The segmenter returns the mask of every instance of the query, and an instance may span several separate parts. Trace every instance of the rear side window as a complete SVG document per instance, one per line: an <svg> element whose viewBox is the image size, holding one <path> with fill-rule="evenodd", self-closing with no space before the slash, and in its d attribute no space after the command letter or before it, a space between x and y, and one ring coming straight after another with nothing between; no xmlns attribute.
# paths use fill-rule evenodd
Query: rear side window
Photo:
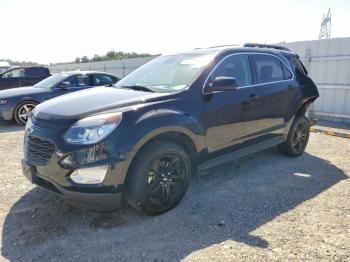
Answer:
<svg viewBox="0 0 350 262"><path fill-rule="evenodd" d="M258 83L265 83L272 82L281 81L285 79L284 72L281 61L277 58L273 56L269 55L257 54L252 56L254 57L253 58L255 65L257 73Z"/></svg>
<svg viewBox="0 0 350 262"><path fill-rule="evenodd" d="M290 70L283 64L282 64L284 76L284 79L287 80L292 78L292 74Z"/></svg>
<svg viewBox="0 0 350 262"><path fill-rule="evenodd" d="M232 77L236 79L236 82L238 87L252 85L252 77L249 59L247 55L240 54L238 55L232 55L225 58L224 59L214 71L210 77L211 81L213 80L217 77Z"/></svg>
<svg viewBox="0 0 350 262"><path fill-rule="evenodd" d="M94 78L94 86L102 86L111 84L115 82L115 81L111 76L107 75L95 75Z"/></svg>
<svg viewBox="0 0 350 262"><path fill-rule="evenodd" d="M294 57L292 57L291 60L292 64L296 67L296 69L305 74L307 74L306 70L302 63L299 59L300 58Z"/></svg>
<svg viewBox="0 0 350 262"><path fill-rule="evenodd" d="M26 76L29 77L44 77L48 75L47 69L45 68L26 68Z"/></svg>

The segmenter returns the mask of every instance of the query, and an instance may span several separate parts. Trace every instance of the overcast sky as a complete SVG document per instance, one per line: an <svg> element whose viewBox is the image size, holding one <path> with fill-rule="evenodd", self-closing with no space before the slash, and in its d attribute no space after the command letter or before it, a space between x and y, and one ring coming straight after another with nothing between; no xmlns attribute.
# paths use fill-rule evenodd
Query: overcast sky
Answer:
<svg viewBox="0 0 350 262"><path fill-rule="evenodd" d="M296 41L317 39L322 16L331 6L332 14L332 37L343 37L350 36L350 0L269 0L259 1L245 0L241 1L227 0L171 0L124 0L120 1L112 0L0 0L0 22L1 26L0 41L0 58L9 58L15 60L35 61L42 63L72 61L77 57L86 55L90 57L96 54L102 55L110 50L131 52L165 53L192 49L198 47L249 42L264 42L271 43L283 41Z"/></svg>

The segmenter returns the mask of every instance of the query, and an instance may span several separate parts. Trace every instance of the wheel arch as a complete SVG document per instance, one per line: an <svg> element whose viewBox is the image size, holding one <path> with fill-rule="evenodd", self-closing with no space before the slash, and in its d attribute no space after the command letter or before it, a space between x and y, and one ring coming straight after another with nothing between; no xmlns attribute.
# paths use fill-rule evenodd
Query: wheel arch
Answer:
<svg viewBox="0 0 350 262"><path fill-rule="evenodd" d="M317 97L315 98L310 98L303 102L297 113L297 115L304 114L305 114L305 113L309 107L317 98Z"/></svg>
<svg viewBox="0 0 350 262"><path fill-rule="evenodd" d="M146 147L150 144L159 141L166 141L175 143L183 147L188 154L190 158L192 166L192 174L196 173L197 167L197 159L198 153L200 149L199 149L194 141L188 133L182 130L166 129L161 131L155 132L150 135L145 139L138 143L136 151L130 152L132 153L129 157L129 162L124 182L124 184L127 184L130 176L130 172L131 168L130 167L134 164L137 159L137 157L142 151Z"/></svg>

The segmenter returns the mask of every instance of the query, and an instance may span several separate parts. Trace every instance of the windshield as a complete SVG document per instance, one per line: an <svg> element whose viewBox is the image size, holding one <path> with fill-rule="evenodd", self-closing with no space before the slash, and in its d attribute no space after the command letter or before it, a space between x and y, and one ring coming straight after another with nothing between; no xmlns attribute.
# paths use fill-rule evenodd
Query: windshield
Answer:
<svg viewBox="0 0 350 262"><path fill-rule="evenodd" d="M175 92L183 89L190 85L195 79L203 71L205 67L213 58L213 54L182 54L176 55L161 56L147 63L131 73L114 85L117 87L146 87L156 92Z"/></svg>
<svg viewBox="0 0 350 262"><path fill-rule="evenodd" d="M41 81L34 85L34 87L41 88L51 88L68 77L69 77L69 74L65 73L57 73L59 74L55 74Z"/></svg>

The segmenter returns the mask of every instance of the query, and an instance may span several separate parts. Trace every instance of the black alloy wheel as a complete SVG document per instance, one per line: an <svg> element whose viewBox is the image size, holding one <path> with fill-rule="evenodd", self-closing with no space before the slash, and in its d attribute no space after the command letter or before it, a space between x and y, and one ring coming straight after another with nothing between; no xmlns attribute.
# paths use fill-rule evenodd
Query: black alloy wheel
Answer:
<svg viewBox="0 0 350 262"><path fill-rule="evenodd" d="M151 165L148 171L147 186L147 196L154 204L158 205L162 205L166 204L174 198L185 184L185 173L186 171L184 162L179 155L173 154L166 154L155 160Z"/></svg>
<svg viewBox="0 0 350 262"><path fill-rule="evenodd" d="M286 141L278 145L279 150L283 153L290 156L299 156L304 152L307 145L310 133L310 129L309 120L303 115L298 115L294 120L289 130L289 132Z"/></svg>
<svg viewBox="0 0 350 262"><path fill-rule="evenodd" d="M307 143L308 137L308 132L309 127L307 123L304 121L302 121L298 123L294 131L292 142L292 146L293 146L296 152L298 152L303 151Z"/></svg>
<svg viewBox="0 0 350 262"><path fill-rule="evenodd" d="M130 172L128 175L126 185L126 199L129 204L136 209L149 215L155 215L163 213L175 207L182 199L187 189L191 174L191 161L188 154L184 148L178 144L167 141L155 141L145 146L138 154L132 164Z"/></svg>

